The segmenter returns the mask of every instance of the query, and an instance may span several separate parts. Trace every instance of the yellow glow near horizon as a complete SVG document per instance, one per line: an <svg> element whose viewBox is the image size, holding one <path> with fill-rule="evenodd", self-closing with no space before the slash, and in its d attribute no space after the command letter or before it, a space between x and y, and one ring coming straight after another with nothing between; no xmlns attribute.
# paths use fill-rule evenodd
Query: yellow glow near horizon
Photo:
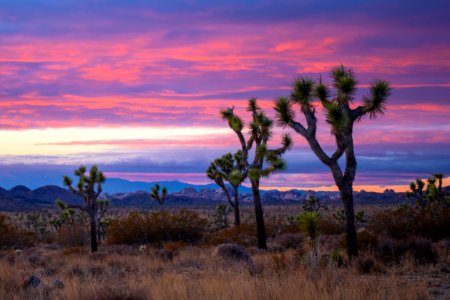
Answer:
<svg viewBox="0 0 450 300"><path fill-rule="evenodd" d="M69 128L53 128L18 130L0 130L0 140L3 141L0 150L0 155L53 155L70 154L84 152L93 152L120 147L117 145L95 144L95 141L114 140L170 140L180 140L198 137L204 137L230 134L229 128L193 127L187 127L183 128L179 127L119 127L115 128L109 127L71 127ZM72 142L94 142L91 144L73 144L69 144Z"/></svg>
<svg viewBox="0 0 450 300"><path fill-rule="evenodd" d="M354 191L359 191L364 190L368 192L376 192L380 193L387 189L391 189L397 192L406 192L409 188L409 183L404 185L388 185L384 186L372 185L355 185L353 188ZM308 187L307 188L290 186L283 187L279 187L267 186L261 187L262 190L271 190L276 189L282 191L287 191L295 189L301 190L324 191L338 191L337 187L334 185L330 186L326 186ZM447 178L443 178L443 186L450 186L450 177L445 177ZM425 178L421 180L427 181Z"/></svg>

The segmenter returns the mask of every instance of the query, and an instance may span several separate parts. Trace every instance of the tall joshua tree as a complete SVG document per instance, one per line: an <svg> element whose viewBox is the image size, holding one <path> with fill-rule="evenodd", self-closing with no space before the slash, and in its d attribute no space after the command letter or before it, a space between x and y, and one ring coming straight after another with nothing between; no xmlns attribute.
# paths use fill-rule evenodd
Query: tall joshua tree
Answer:
<svg viewBox="0 0 450 300"><path fill-rule="evenodd" d="M246 177L242 160L242 151L240 150L233 155L230 153L228 153L219 158L218 158L211 162L206 172L208 177L214 181L224 192L231 207L233 208L235 216L235 225L238 226L240 225L240 219L239 198L238 189ZM231 196L225 184L225 181L229 182L233 189L234 196L234 200L232 200Z"/></svg>
<svg viewBox="0 0 450 300"><path fill-rule="evenodd" d="M239 140L241 148L240 156L240 162L242 165L243 174L250 179L254 201L255 215L257 228L258 248L263 249L267 249L266 236L263 211L260 193L260 181L261 177L268 177L272 174L285 168L285 163L281 156L291 147L292 143L291 139L289 135L284 135L282 142L282 147L275 149L268 149L267 143L272 136L273 121L266 116L260 107L257 106L257 102L255 98L251 98L248 102L248 106L247 111L251 112L251 120L249 126L249 138L246 140L243 133L244 123L240 117L234 114L234 107L226 109L221 111L222 118L227 121L229 126L236 134ZM252 161L249 163L249 153L254 143L255 149Z"/></svg>
<svg viewBox="0 0 450 300"><path fill-rule="evenodd" d="M157 201L160 206L160 211L163 211L163 205L167 196L168 192L167 188L166 187L162 187L161 194L160 193L160 188L159 184L155 184L151 189L151 192L150 197L156 201Z"/></svg>
<svg viewBox="0 0 450 300"><path fill-rule="evenodd" d="M85 166L80 166L74 173L79 179L76 187L72 187L73 181L69 176L64 176L64 185L73 193L81 197L84 201L84 206L80 205L67 205L60 200L56 201L58 206L63 209L78 209L88 214L90 222L91 252L96 252L98 243L97 238L97 229L99 220L99 216L103 216L108 206L103 200L97 200L102 191L102 185L105 181L105 178L102 172L98 170L98 166L92 166L88 174L86 175L87 170Z"/></svg>
<svg viewBox="0 0 450 300"><path fill-rule="evenodd" d="M361 120L365 115L374 118L385 110L385 103L390 94L390 88L389 83L383 80L375 80L369 85L370 95L363 97L362 104L354 108L350 107L356 90L357 82L351 69L340 66L332 69L331 74L333 81L332 86L335 90L335 97L330 97L329 87L320 81L317 83L309 78L302 77L294 81L293 88L290 98L281 97L276 100L275 107L278 124L282 126L291 128L306 139L310 147L320 161L328 167L340 192L341 199L345 208L346 216L348 256L351 258L358 255L357 249L356 232L354 223L353 186L357 165L354 149L353 136L353 126L355 122ZM314 96L319 99L325 111L326 121L331 127L331 131L335 138L336 149L330 157L324 150L316 137L317 122L313 100ZM306 124L295 120L295 112L292 105L298 105L300 110L304 117ZM343 155L345 159L345 165L343 171L338 161Z"/></svg>

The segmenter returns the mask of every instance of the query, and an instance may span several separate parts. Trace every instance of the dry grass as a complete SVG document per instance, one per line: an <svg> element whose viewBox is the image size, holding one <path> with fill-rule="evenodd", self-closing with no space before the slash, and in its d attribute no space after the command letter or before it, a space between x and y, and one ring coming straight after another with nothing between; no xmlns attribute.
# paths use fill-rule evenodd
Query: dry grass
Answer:
<svg viewBox="0 0 450 300"><path fill-rule="evenodd" d="M78 251L64 251L50 247L41 246L36 248L29 249L20 254L4 253L0 260L0 299L11 299L430 299L427 276L413 275L434 273L433 266L422 267L404 263L406 270L394 269L361 276L356 267L346 268L338 268L333 264L326 261L319 262L308 256L300 258L294 249L282 253L260 252L252 248L255 271L252 275L245 266L237 262L231 263L214 257L212 248L205 249L190 247L178 250L178 254L171 260L162 260L157 254L158 250L150 248L147 252L141 253L134 247L108 247L93 255L83 254ZM37 275L41 280L40 286L36 288L31 287L24 289L22 282L32 274ZM58 277L64 284L63 288L55 287L54 282Z"/></svg>

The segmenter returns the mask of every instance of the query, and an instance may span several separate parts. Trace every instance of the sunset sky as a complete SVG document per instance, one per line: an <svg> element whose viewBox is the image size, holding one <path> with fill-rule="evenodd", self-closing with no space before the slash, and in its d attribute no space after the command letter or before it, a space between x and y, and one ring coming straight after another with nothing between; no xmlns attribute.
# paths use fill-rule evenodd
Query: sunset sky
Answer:
<svg viewBox="0 0 450 300"><path fill-rule="evenodd" d="M381 190L389 186L400 190L416 177L426 178L434 172L450 173L450 1L319 1L234 1L215 1L193 0L184 1L52 0L0 0L0 186L8 188L20 183L31 187L44 183L61 184L61 177L81 164L96 164L110 177L141 181L176 180L192 183L210 183L204 174L210 160L237 148L237 139L220 118L219 110L234 105L238 114L244 116L248 97L257 97L262 107L273 117L273 99L289 94L291 82L298 76L304 75L329 82L329 69L340 64L351 67L359 80L358 100L366 93L367 86L373 79L382 78L391 82L393 89L386 114L375 120L365 119L356 125L354 131L358 164L356 189ZM295 147L286 155L288 166L286 171L262 182L265 188L331 189L333 182L328 170L318 160L301 137L292 132ZM319 136L328 152L333 149L333 138L325 123L321 122ZM276 144L284 130L275 129L274 140Z"/></svg>

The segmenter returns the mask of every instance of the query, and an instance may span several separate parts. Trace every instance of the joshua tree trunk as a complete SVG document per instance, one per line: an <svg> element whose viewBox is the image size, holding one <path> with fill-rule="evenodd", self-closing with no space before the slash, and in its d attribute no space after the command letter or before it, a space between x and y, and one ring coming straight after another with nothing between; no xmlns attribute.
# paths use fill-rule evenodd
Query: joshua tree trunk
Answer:
<svg viewBox="0 0 450 300"><path fill-rule="evenodd" d="M91 240L91 252L96 252L97 250L97 228L96 215L95 211L91 211L90 214L90 222Z"/></svg>
<svg viewBox="0 0 450 300"><path fill-rule="evenodd" d="M100 222L97 222L97 240L98 244L101 244L102 233L101 230L101 226Z"/></svg>
<svg viewBox="0 0 450 300"><path fill-rule="evenodd" d="M358 255L357 247L356 228L355 230L354 215L353 192L352 186L348 187L343 187L340 191L341 198L344 205L346 216L346 235L348 256L351 258Z"/></svg>
<svg viewBox="0 0 450 300"><path fill-rule="evenodd" d="M234 205L235 221L235 225L238 226L240 225L240 215L239 200L238 187L234 187Z"/></svg>
<svg viewBox="0 0 450 300"><path fill-rule="evenodd" d="M265 226L264 221L264 215L262 205L259 188L259 180L252 180L251 182L254 201L255 214L257 231L258 244L258 248L261 249L267 249L266 236Z"/></svg>
<svg viewBox="0 0 450 300"><path fill-rule="evenodd" d="M355 226L354 217L353 188L353 183L355 178L357 165L354 149L351 129L344 134L339 135L336 139L338 148L330 158L322 149L316 138L315 133L310 135L304 134L312 150L321 161L323 163L328 166L333 176L335 182L340 192L341 200L345 209L346 217L347 252L350 259L358 255L357 246L356 230ZM338 159L344 152L346 161L344 173L338 163ZM302 129L298 129L298 133L303 133ZM310 123L315 125L311 120Z"/></svg>

